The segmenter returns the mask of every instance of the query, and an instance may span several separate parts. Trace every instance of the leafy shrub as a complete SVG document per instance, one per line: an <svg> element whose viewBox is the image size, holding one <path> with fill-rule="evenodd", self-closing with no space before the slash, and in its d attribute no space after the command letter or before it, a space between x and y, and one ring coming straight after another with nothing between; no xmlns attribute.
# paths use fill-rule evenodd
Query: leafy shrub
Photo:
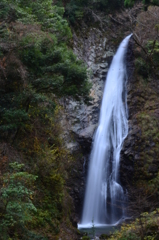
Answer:
<svg viewBox="0 0 159 240"><path fill-rule="evenodd" d="M22 168L24 168L24 164L20 164L16 162L10 164L11 169L10 173L5 174L3 177L2 182L3 186L1 190L1 195L0 199L1 205L1 209L2 215L1 213L0 228L0 232L9 239L9 233L11 228L12 230L12 235L17 235L21 236L27 231L26 224L30 221L31 221L34 214L37 210L32 202L34 191L31 189L33 184L37 177L33 175L23 171Z"/></svg>
<svg viewBox="0 0 159 240"><path fill-rule="evenodd" d="M143 61L145 60L141 58L137 58L135 61L135 68L138 73L146 78L147 78L149 73L149 69L145 61Z"/></svg>
<svg viewBox="0 0 159 240"><path fill-rule="evenodd" d="M110 236L106 234L102 234L100 237L100 239L104 240L105 239L109 239L110 237Z"/></svg>
<svg viewBox="0 0 159 240"><path fill-rule="evenodd" d="M124 6L127 7L133 7L135 0L125 0L124 2Z"/></svg>
<svg viewBox="0 0 159 240"><path fill-rule="evenodd" d="M84 236L83 235L82 240L90 240L90 237L86 236Z"/></svg>
<svg viewBox="0 0 159 240"><path fill-rule="evenodd" d="M142 0L143 4L150 4L157 5L158 7L159 3L159 0L151 0L153 1L149 0ZM127 7L133 7L136 0L125 0L124 2L124 6Z"/></svg>
<svg viewBox="0 0 159 240"><path fill-rule="evenodd" d="M78 100L82 98L87 102L89 93L90 85L88 82L86 68L82 62L77 59L73 52L68 46L71 36L71 31L67 23L63 18L64 9L63 8L52 5L52 0L43 1L41 0L37 3L31 0L26 1L15 1L14 5L10 0L2 0L3 9L0 13L0 18L5 16L7 24L2 25L3 32L1 42L7 41L7 48L1 48L1 58L3 69L0 75L3 82L1 91L0 115L1 119L0 126L2 138L6 137L11 139L15 139L19 130L24 128L38 117L43 123L47 121L45 116L51 116L55 108L55 101L52 94L57 97L71 96ZM8 24L9 20L13 23Z"/></svg>
<svg viewBox="0 0 159 240"><path fill-rule="evenodd" d="M94 1L90 0L84 1L77 0L79 1L73 0L72 0L66 5L65 14L65 15L67 18L71 23L71 24L75 24L76 21L79 21L85 17L87 17L88 11L90 15L91 13L92 12L87 10L91 10L90 9L94 11L94 10L98 9L98 10L107 12L108 10L112 10L117 9L123 6L123 0L110 0L112 1L104 0L98 0Z"/></svg>
<svg viewBox="0 0 159 240"><path fill-rule="evenodd" d="M4 239L45 239L54 237L60 230L59 226L65 217L69 219L70 210L69 205L69 197L64 185L67 176L65 168L69 166L70 156L63 146L62 141L59 136L61 134L60 130L59 117L56 116L58 109L58 103L57 98L71 96L78 100L88 100L90 85L87 78L87 72L84 63L78 60L71 49L72 34L67 22L63 17L64 12L64 8L52 4L52 0L41 1L21 0L16 1L8 0L2 0L0 4L0 18L1 22L0 29L1 36L0 43L0 80L1 84L0 119L1 141L10 142L16 153L19 151L21 161L26 163L28 171L24 171L24 166L15 164L14 169L4 175L2 179L2 190L1 203L2 213L0 221L0 234L4 236ZM63 211L64 201L68 208ZM35 188L31 189L31 180ZM9 155L8 159L11 163L12 159ZM38 176L37 181L32 181L36 179L34 175ZM37 196L33 197L34 189Z"/></svg>

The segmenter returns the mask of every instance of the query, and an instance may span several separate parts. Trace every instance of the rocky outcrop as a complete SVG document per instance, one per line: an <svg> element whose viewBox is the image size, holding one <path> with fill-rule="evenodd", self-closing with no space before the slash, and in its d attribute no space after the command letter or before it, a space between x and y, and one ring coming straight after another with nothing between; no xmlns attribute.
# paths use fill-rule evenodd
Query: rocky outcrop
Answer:
<svg viewBox="0 0 159 240"><path fill-rule="evenodd" d="M88 70L88 76L92 86L90 95L91 99L88 106L87 104L76 102L71 99L64 99L63 104L65 113L63 116L63 126L66 126L63 137L65 138L67 147L72 152L75 157L75 161L70 174L68 186L70 187L70 194L74 200L75 208L75 214L73 217L73 222L78 222L80 218L84 194L89 156L94 133L98 124L100 108L106 76L110 64L113 56L119 44L124 37L129 34L129 18L127 12L123 14L118 14L105 18L106 23L103 28L90 26L83 23L79 30L73 31L74 47L75 54L87 64ZM141 178L149 179L157 175L158 168L157 161L153 161L148 165L144 166L147 151L156 149L157 143L152 140L149 146L142 144L148 140L143 140L143 126L142 113L144 104L147 109L152 107L153 101L157 101L156 97L149 102L148 96L152 94L152 87L156 92L154 83L149 83L149 87L151 90L145 93L147 87L140 77L136 77L135 66L134 64L136 55L133 54L135 48L133 40L131 40L129 46L127 54L127 66L128 78L127 87L128 93L127 97L129 116L129 132L128 136L125 140L121 154L120 171L120 182L127 190L132 186L133 180L138 185L138 179ZM135 17L141 10L141 5L132 11ZM153 114L157 117L157 107ZM118 20L113 22L114 16ZM147 169L143 173L143 169ZM119 19L121 24L119 24Z"/></svg>
<svg viewBox="0 0 159 240"><path fill-rule="evenodd" d="M148 66L143 56L142 49L134 45L134 56L135 69L128 86L128 95L129 117L129 134L124 144L121 156L121 163L120 174L122 183L129 191L130 198L133 202L137 202L139 196L142 203L140 211L149 211L151 206L151 210L157 206L158 206L158 199L159 167L159 120L159 93L158 74L149 61ZM140 20L144 13L145 20L151 16L147 11L138 16ZM153 30L151 35L150 31L148 35L147 34L148 39L153 39ZM144 29L142 29L145 42L147 41L146 35L144 33ZM158 7L154 7L155 12ZM147 23L147 29L150 27ZM151 204L149 201L153 201L153 204ZM150 24L154 23L150 20ZM132 205L135 207L136 203Z"/></svg>
<svg viewBox="0 0 159 240"><path fill-rule="evenodd" d="M107 28L107 26L103 29L95 27L89 27L83 23L82 28L78 29L78 31L73 31L74 47L74 51L78 58L82 60L87 64L89 81L90 81L92 85L90 95L91 99L88 105L74 101L71 99L64 99L60 101L64 109L64 113L62 116L62 123L64 131L63 133L63 137L65 140L67 148L72 152L75 158L75 164L73 164L70 173L68 184L70 190L70 194L74 200L75 208L77 213L72 217L74 223L79 221L82 208L85 186L89 156L91 148L92 141L94 133L98 124L98 120L99 116L100 108L104 87L107 72L113 56L120 42L123 37L129 34L126 28L126 34L123 29L124 34L118 38L114 31L117 26L109 20L108 24L112 24L111 30ZM131 55L132 49L128 54L128 58L133 58L129 55ZM118 26L115 32L119 32L120 27ZM132 73L131 66L127 69Z"/></svg>
<svg viewBox="0 0 159 240"><path fill-rule="evenodd" d="M73 153L74 161L70 170L69 176L67 184L70 194L74 200L75 212L72 216L72 221L75 225L79 221L81 212L86 180L88 162L93 136L97 126L106 75L112 58L117 48L123 37L129 34L128 27L128 15L123 15L121 19L118 15L115 16L117 20L113 23L114 16L111 15L109 21L106 19L107 23L106 27L102 29L94 26L88 26L83 23L77 30L73 32L74 44L74 51L78 57L84 61L87 65L89 79L92 85L90 96L92 98L88 105L74 101L71 99L64 99L60 101L64 109L61 122L63 126L63 137L65 140L67 148ZM137 61L140 55L132 39L129 45L127 56L128 84L127 83L128 93L127 97L129 116L129 132L128 136L125 140L121 153L120 172L120 183L128 190L130 198L134 200L137 196L143 194L143 201L152 194L151 189L159 191L158 185L159 181L159 137L158 133L159 125L159 86L157 78L145 76L145 67L142 66L136 67ZM138 7L134 13L135 17L142 10ZM144 208L140 212L146 210ZM135 57L133 54L135 51Z"/></svg>
<svg viewBox="0 0 159 240"><path fill-rule="evenodd" d="M80 218L84 194L86 177L87 173L87 168L88 162L93 136L97 126L99 116L100 108L106 76L110 63L115 51L115 47L111 45L106 33L98 28L92 27L89 28L84 24L80 30L73 32L74 46L74 51L78 58L84 61L88 68L88 77L91 84L90 100L88 105L82 102L77 102L70 99L61 99L61 105L63 106L63 110L62 118L61 122L63 127L63 137L66 143L67 148L71 151L75 159L75 164L73 164L67 184L70 190L70 194L74 200L75 207L76 213L73 217L73 222L78 222Z"/></svg>
<svg viewBox="0 0 159 240"><path fill-rule="evenodd" d="M100 105L103 93L104 84L109 64L114 54L114 49L106 42L108 41L103 32L96 28L90 28L88 33L88 29L85 27L79 32L74 32L73 36L74 40L74 51L77 56L87 64L89 81L90 81L92 85L90 95L91 99L88 105L74 101L71 99L67 99L63 105L65 110L65 114L63 120L63 125L67 125L67 128L65 132L64 137L68 138L68 129L72 134L76 142L71 138L69 144L67 141L67 147L73 151L78 149L79 145L86 151L90 149L92 138L98 122L99 113L100 109Z"/></svg>

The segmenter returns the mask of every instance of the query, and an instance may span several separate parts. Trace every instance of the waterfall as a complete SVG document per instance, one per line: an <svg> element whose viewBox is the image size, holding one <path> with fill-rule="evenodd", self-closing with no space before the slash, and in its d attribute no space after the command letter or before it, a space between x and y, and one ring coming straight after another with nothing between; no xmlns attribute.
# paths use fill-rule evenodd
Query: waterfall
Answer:
<svg viewBox="0 0 159 240"><path fill-rule="evenodd" d="M124 216L124 206L125 196L124 191L119 181L119 172L120 154L123 142L128 133L128 128L126 95L126 86L127 78L125 62L125 56L127 49L129 40L132 34L131 34L122 41L113 59L107 75L104 91L99 120L99 124L95 134L92 150L90 157L90 161L85 196L82 219L81 223L78 224L78 228L85 228L94 226L111 225L116 225Z"/></svg>

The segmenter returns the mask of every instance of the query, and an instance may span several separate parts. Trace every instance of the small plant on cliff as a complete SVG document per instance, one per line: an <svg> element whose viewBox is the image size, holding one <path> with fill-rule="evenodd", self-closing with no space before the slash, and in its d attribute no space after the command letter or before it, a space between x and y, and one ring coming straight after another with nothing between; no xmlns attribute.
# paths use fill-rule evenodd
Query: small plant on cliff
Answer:
<svg viewBox="0 0 159 240"><path fill-rule="evenodd" d="M147 4L159 5L159 0L142 0L143 4L149 5ZM124 6L127 7L133 7L135 2L137 2L137 0L125 0L124 2Z"/></svg>
<svg viewBox="0 0 159 240"><path fill-rule="evenodd" d="M88 236L84 236L83 235L82 240L90 240L90 237Z"/></svg>
<svg viewBox="0 0 159 240"><path fill-rule="evenodd" d="M93 239L95 236L95 231L94 220L92 220L92 231Z"/></svg>
<svg viewBox="0 0 159 240"><path fill-rule="evenodd" d="M134 0L125 0L124 2L124 6L127 7L133 7L134 3Z"/></svg>
<svg viewBox="0 0 159 240"><path fill-rule="evenodd" d="M16 162L10 164L10 172L5 174L2 178L2 186L0 200L1 217L0 222L0 233L3 234L3 239L9 239L10 235L20 238L27 233L27 223L32 220L32 217L36 211L36 209L32 201L34 192L32 186L37 177L24 171L23 172L24 164L20 164Z"/></svg>

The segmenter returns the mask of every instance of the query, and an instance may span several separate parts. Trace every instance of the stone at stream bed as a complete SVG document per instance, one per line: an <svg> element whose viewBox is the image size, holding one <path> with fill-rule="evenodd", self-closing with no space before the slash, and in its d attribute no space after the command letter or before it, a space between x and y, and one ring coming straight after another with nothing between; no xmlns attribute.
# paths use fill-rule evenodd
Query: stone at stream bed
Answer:
<svg viewBox="0 0 159 240"><path fill-rule="evenodd" d="M101 63L103 64L99 64L98 66L103 69L106 69L108 65L107 63Z"/></svg>
<svg viewBox="0 0 159 240"><path fill-rule="evenodd" d="M79 132L79 136L78 134L79 138L80 139L84 139L82 138L90 139L88 138L92 139L94 132L97 126L97 124L93 124L95 125L91 125L88 127Z"/></svg>

